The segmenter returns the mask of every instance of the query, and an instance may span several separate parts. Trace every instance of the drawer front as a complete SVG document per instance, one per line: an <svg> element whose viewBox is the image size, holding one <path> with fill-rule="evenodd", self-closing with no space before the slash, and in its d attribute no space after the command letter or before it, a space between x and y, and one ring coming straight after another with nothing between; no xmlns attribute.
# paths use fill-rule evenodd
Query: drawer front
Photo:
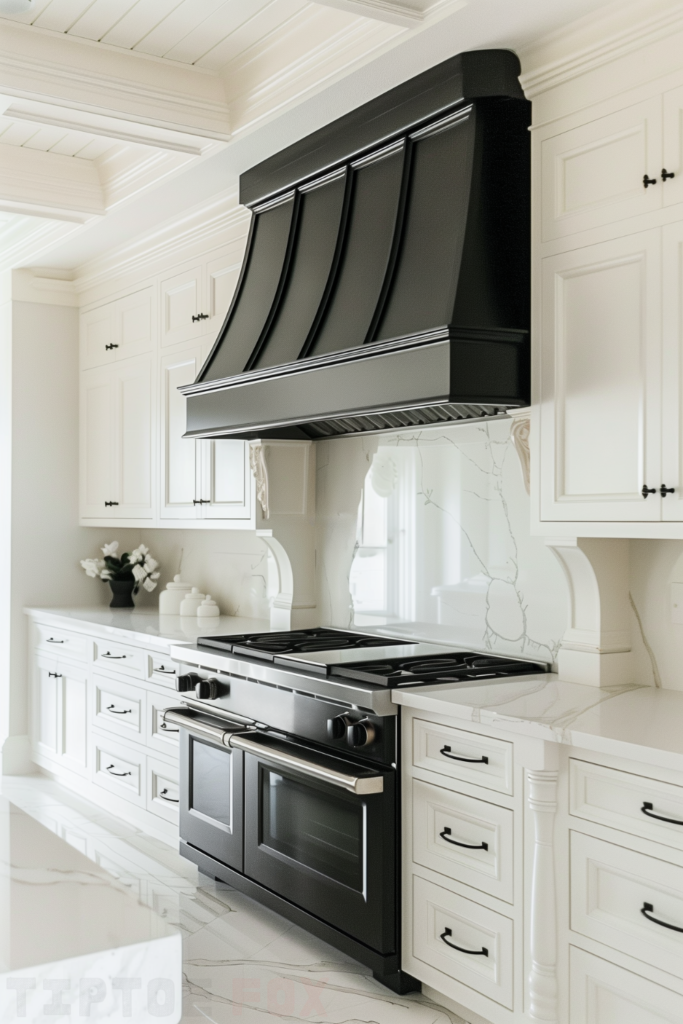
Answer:
<svg viewBox="0 0 683 1024"><path fill-rule="evenodd" d="M413 779L413 861L419 864L511 903L513 902L513 811Z"/></svg>
<svg viewBox="0 0 683 1024"><path fill-rule="evenodd" d="M571 929L679 977L683 977L683 868L576 832L571 832Z"/></svg>
<svg viewBox="0 0 683 1024"><path fill-rule="evenodd" d="M179 666L168 657L156 654L152 655L148 655L148 669L147 678L160 685L167 686L175 691L176 687L176 680L179 673Z"/></svg>
<svg viewBox="0 0 683 1024"><path fill-rule="evenodd" d="M178 706L178 699L172 696L148 691L146 697L147 745L169 756L177 758L179 749L179 727L163 722L163 715L166 709Z"/></svg>
<svg viewBox="0 0 683 1024"><path fill-rule="evenodd" d="M55 627L40 623L36 623L37 645L40 650L55 656L62 657L64 656L76 661L85 662L90 660L90 654L93 642L92 638Z"/></svg>
<svg viewBox="0 0 683 1024"><path fill-rule="evenodd" d="M135 752L131 748L120 746L113 740L95 735L94 742L94 762L95 770L94 779L95 783L123 798L144 806L144 782L145 754Z"/></svg>
<svg viewBox="0 0 683 1024"><path fill-rule="evenodd" d="M570 759L570 813L581 818L617 828L623 831L683 850L683 787L574 759Z"/></svg>
<svg viewBox="0 0 683 1024"><path fill-rule="evenodd" d="M683 1019L683 996L671 991L602 959L574 947L570 947L570 999L569 1024L679 1024Z"/></svg>
<svg viewBox="0 0 683 1024"><path fill-rule="evenodd" d="M413 765L437 773L509 795L513 793L513 744L451 727L416 718L413 722Z"/></svg>
<svg viewBox="0 0 683 1024"><path fill-rule="evenodd" d="M115 682L103 676L93 675L94 698L93 703L95 725L133 739L143 739L143 702L145 694L123 683Z"/></svg>
<svg viewBox="0 0 683 1024"><path fill-rule="evenodd" d="M173 823L178 823L179 815L179 778L177 769L161 761L148 756L147 763L148 778L147 783L147 810Z"/></svg>
<svg viewBox="0 0 683 1024"><path fill-rule="evenodd" d="M417 876L413 876L413 957L508 1008L512 1008L513 988L513 921L463 897L454 894Z"/></svg>
<svg viewBox="0 0 683 1024"><path fill-rule="evenodd" d="M94 645L94 662L97 667L137 677L143 680L146 676L146 665L147 653L141 649L97 639Z"/></svg>

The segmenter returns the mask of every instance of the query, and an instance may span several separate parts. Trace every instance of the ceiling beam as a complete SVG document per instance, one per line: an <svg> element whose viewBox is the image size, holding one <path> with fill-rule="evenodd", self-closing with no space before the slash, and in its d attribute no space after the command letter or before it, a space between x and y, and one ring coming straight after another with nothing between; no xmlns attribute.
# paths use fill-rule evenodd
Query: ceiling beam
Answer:
<svg viewBox="0 0 683 1024"><path fill-rule="evenodd" d="M105 204L103 189L94 162L26 148L0 144L0 210L80 223L105 214Z"/></svg>

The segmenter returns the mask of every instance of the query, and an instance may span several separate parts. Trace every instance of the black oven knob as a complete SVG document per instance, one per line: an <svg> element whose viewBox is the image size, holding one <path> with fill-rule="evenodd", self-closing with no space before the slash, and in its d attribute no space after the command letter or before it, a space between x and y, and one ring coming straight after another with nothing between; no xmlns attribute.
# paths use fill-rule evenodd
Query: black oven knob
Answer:
<svg viewBox="0 0 683 1024"><path fill-rule="evenodd" d="M191 672L186 674L178 676L176 679L176 689L180 692L186 692L195 688L198 683L202 681L200 676L196 673Z"/></svg>
<svg viewBox="0 0 683 1024"><path fill-rule="evenodd" d="M331 740L338 740L344 738L347 732L347 728L352 724L352 719L346 715L341 715L327 720L327 737Z"/></svg>
<svg viewBox="0 0 683 1024"><path fill-rule="evenodd" d="M355 748L363 747L369 745L375 740L376 732L375 727L369 719L363 719L359 721L349 724L346 730L346 739L349 746Z"/></svg>
<svg viewBox="0 0 683 1024"><path fill-rule="evenodd" d="M211 678L207 680L200 679L194 686L196 699L207 700L213 700L217 698L218 694L218 680L214 678Z"/></svg>

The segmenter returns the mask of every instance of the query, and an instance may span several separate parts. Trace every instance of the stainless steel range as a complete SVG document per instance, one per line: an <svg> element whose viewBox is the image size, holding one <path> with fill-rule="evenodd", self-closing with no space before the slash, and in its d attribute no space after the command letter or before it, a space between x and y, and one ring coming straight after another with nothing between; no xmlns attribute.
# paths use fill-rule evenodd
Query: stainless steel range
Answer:
<svg viewBox="0 0 683 1024"><path fill-rule="evenodd" d="M166 725L181 731L180 851L206 874L231 884L370 967L376 978L399 993L419 988L419 983L400 970L399 799L399 721L390 690L400 686L442 683L473 683L512 675L547 671L546 665L369 634L322 628L289 632L203 637L193 646L173 647L171 656L187 670L176 680L184 705L166 712ZM443 754L458 760L457 750Z"/></svg>

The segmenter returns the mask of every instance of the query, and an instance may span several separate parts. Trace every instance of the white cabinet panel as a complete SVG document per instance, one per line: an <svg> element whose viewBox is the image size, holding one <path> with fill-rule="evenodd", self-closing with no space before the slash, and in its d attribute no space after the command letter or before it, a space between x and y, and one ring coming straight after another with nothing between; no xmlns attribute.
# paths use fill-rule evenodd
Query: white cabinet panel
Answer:
<svg viewBox="0 0 683 1024"><path fill-rule="evenodd" d="M194 382L202 365L203 346L196 342L171 355L163 356L161 364L162 421L162 498L160 512L161 518L182 519L196 519L201 507L197 503L200 487L200 464L197 440L182 437L186 429L186 398L177 390L180 386Z"/></svg>
<svg viewBox="0 0 683 1024"><path fill-rule="evenodd" d="M663 148L662 173L674 174L674 178L668 178L663 182L662 194L664 206L669 206L683 201L683 86L664 93L663 101Z"/></svg>
<svg viewBox="0 0 683 1024"><path fill-rule="evenodd" d="M210 261L206 265L207 312L209 313L209 320L205 322L207 333L211 332L214 339L222 325L231 303L238 282L242 264L241 254L237 262L233 253Z"/></svg>
<svg viewBox="0 0 683 1024"><path fill-rule="evenodd" d="M143 356L116 365L111 371L116 405L114 427L117 452L115 463L118 505L114 510L118 518L153 518L152 478L152 365L150 357Z"/></svg>
<svg viewBox="0 0 683 1024"><path fill-rule="evenodd" d="M662 484L668 489L673 487L673 493L666 493L662 501L662 519L666 521L683 521L683 274L683 222L666 226L662 232L662 296L663 302L662 347ZM683 172L679 181L683 182Z"/></svg>
<svg viewBox="0 0 683 1024"><path fill-rule="evenodd" d="M146 652L142 649L104 639L97 638L94 645L94 663L97 668L101 668L111 672L122 673L142 679L146 678Z"/></svg>
<svg viewBox="0 0 683 1024"><path fill-rule="evenodd" d="M569 1024L679 1024L683 1019L683 996L575 947L570 947L570 996Z"/></svg>
<svg viewBox="0 0 683 1024"><path fill-rule="evenodd" d="M59 751L58 736L59 681L56 662L38 657L34 672L33 703L35 747L38 752L50 757L56 757Z"/></svg>
<svg viewBox="0 0 683 1024"><path fill-rule="evenodd" d="M550 520L659 520L661 499L656 491L642 498L641 487L658 489L661 483L660 416L661 362L660 231L652 230L545 259L543 271L543 338L541 432L542 519Z"/></svg>
<svg viewBox="0 0 683 1024"><path fill-rule="evenodd" d="M65 657L84 662L89 660L93 642L86 636L46 624L40 623L35 626L38 647L42 649L52 657Z"/></svg>
<svg viewBox="0 0 683 1024"><path fill-rule="evenodd" d="M84 669L58 663L58 670L61 675L61 719L60 727L61 747L61 758L64 766L81 774L85 774L87 767L87 736L88 726L87 703L87 675Z"/></svg>
<svg viewBox="0 0 683 1024"><path fill-rule="evenodd" d="M154 758L147 757L147 808L150 812L158 815L173 823L178 824L180 795L179 788L179 776L178 767Z"/></svg>
<svg viewBox="0 0 683 1024"><path fill-rule="evenodd" d="M102 676L94 675L92 687L93 724L100 728L140 741L144 735L144 706L145 694L131 686L117 680L113 680Z"/></svg>
<svg viewBox="0 0 683 1024"><path fill-rule="evenodd" d="M113 359L116 350L113 346L117 344L116 329L115 303L110 303L81 315L80 327L81 333L81 369L86 369L110 363Z"/></svg>
<svg viewBox="0 0 683 1024"><path fill-rule="evenodd" d="M413 722L413 743L412 762L414 766L512 796L513 786L513 744L508 742L451 727L447 725L416 718Z"/></svg>
<svg viewBox="0 0 683 1024"><path fill-rule="evenodd" d="M85 669L38 655L34 661L32 690L33 748L37 754L47 757L72 771L85 774L87 767L87 675Z"/></svg>
<svg viewBox="0 0 683 1024"><path fill-rule="evenodd" d="M200 308L203 296L202 279L202 266L196 266L161 282L161 344L165 346L194 339L205 331L205 320L196 320L200 315L209 318L209 313Z"/></svg>
<svg viewBox="0 0 683 1024"><path fill-rule="evenodd" d="M118 321L119 348L116 354L118 360L143 354L152 350L154 346L153 327L153 288L147 288L116 302L116 310Z"/></svg>
<svg viewBox="0 0 683 1024"><path fill-rule="evenodd" d="M114 418L113 399L110 377L110 366L85 371L81 376L80 429L81 460L80 477L81 503L81 516L85 518L100 518L108 514L111 509L104 504L115 499L113 478L114 442L113 422Z"/></svg>
<svg viewBox="0 0 683 1024"><path fill-rule="evenodd" d="M662 205L664 188L660 176L662 156L662 102L660 97L655 97L545 140L541 145L543 207L542 212L542 239L546 241L657 209ZM656 182L644 187L644 175Z"/></svg>
<svg viewBox="0 0 683 1024"><path fill-rule="evenodd" d="M237 440L201 441L204 450L202 495L206 501L202 506L202 518L218 519L244 520L246 526L251 516L251 473L249 465L249 448L246 442Z"/></svg>
<svg viewBox="0 0 683 1024"><path fill-rule="evenodd" d="M151 351L154 346L154 292L151 286L130 295L87 312L81 315L81 370L115 362Z"/></svg>

